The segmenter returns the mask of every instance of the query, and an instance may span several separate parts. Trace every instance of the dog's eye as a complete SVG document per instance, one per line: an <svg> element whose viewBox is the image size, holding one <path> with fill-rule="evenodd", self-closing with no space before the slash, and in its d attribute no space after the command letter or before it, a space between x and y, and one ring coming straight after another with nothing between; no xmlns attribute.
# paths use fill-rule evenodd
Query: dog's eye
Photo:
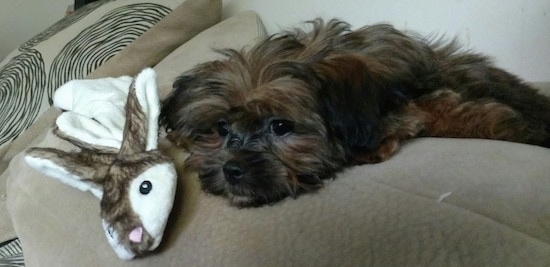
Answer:
<svg viewBox="0 0 550 267"><path fill-rule="evenodd" d="M219 135L224 137L228 135L229 131L228 125L226 121L225 120L222 120L218 121L218 133Z"/></svg>
<svg viewBox="0 0 550 267"><path fill-rule="evenodd" d="M294 123L290 121L286 120L273 120L270 125L270 131L274 134L278 136L281 136L293 131L294 129Z"/></svg>

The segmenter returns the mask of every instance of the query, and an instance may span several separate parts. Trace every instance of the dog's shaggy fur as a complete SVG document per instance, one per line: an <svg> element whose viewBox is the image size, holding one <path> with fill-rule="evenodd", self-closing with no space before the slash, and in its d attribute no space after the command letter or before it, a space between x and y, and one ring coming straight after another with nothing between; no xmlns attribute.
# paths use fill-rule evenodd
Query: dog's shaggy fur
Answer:
<svg viewBox="0 0 550 267"><path fill-rule="evenodd" d="M190 149L191 155L186 164L197 167L204 191L226 196L236 206L255 206L273 202L321 187L326 179L349 165L385 161L398 149L400 140L420 136L460 137L498 139L550 147L550 100L539 94L520 79L494 66L487 57L461 49L455 41L430 40L403 33L386 24L368 26L352 31L347 23L337 20L326 22L318 19L311 22L312 31L296 29L269 37L249 49L220 51L226 59L201 64L177 79L172 94L162 102L161 123L169 130L169 138L175 143Z"/></svg>

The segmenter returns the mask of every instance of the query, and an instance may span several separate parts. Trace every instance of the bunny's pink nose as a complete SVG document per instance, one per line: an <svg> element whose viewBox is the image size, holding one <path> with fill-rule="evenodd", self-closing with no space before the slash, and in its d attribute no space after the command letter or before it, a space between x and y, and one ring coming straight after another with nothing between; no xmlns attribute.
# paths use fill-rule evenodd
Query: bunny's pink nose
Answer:
<svg viewBox="0 0 550 267"><path fill-rule="evenodd" d="M135 243L139 243L142 241L143 229L141 226L133 229L129 234L129 240Z"/></svg>

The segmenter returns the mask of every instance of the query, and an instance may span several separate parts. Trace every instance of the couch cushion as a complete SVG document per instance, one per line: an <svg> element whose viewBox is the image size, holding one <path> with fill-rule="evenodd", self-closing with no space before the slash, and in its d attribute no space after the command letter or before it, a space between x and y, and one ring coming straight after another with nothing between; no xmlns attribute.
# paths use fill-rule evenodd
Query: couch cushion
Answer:
<svg viewBox="0 0 550 267"><path fill-rule="evenodd" d="M143 1L139 3L155 3L159 4L165 2L170 9L176 6L172 11L139 37L116 54L112 51L111 58L89 74L86 78L95 78L136 74L146 66L153 66L179 46L203 30L221 21L221 0L200 0L166 1ZM26 148L37 143L43 138L46 131L53 123L59 112L54 108L47 108L26 131L21 134L13 141L0 146L0 173L4 172L10 160L17 154ZM14 236L10 220L5 209L6 188L5 183L8 173L3 173L0 177L0 242ZM53 37L43 42L50 42L61 39L66 40L60 32ZM0 101L0 113L6 108L3 97ZM128 1L119 0L117 5L112 8L119 7L124 4L129 5ZM0 77L0 83L8 82L4 77ZM7 71L7 66L15 62L8 62L3 71ZM0 84L0 90L9 89ZM20 73L24 78L30 73ZM113 4L111 3L100 6L103 8ZM46 45L41 43L37 48L42 48ZM85 27L74 25L66 28L77 27ZM101 13L107 13L104 9ZM0 76L4 73L0 70ZM93 11L89 16L94 15ZM5 118L0 116L0 120ZM85 19L81 18L79 22Z"/></svg>
<svg viewBox="0 0 550 267"><path fill-rule="evenodd" d="M108 244L103 232L99 215L99 202L93 195L81 192L40 174L29 168L19 154L11 162L6 174L8 181L7 207L14 223L15 230L22 243L27 266L122 266L126 265L149 266L183 266L177 261L182 245L170 244L169 241L162 245L165 251L160 254L127 263L120 260ZM212 49L232 46L238 48L255 42L259 36L264 36L262 23L254 12L247 12L224 21L201 33L174 51L166 60L161 62L155 67L159 84L165 91L170 90L172 81L175 77L172 71L176 68L178 75L193 64L216 56ZM49 131L43 132L42 139L38 145L66 149L72 149L71 145L55 137ZM180 182L177 204L183 202L182 195L188 195L182 190L190 190L184 187L185 182ZM183 223L175 226L172 222L172 229L183 227ZM181 163L185 155L178 155ZM174 232L174 237L180 236ZM165 250L171 248L170 252Z"/></svg>

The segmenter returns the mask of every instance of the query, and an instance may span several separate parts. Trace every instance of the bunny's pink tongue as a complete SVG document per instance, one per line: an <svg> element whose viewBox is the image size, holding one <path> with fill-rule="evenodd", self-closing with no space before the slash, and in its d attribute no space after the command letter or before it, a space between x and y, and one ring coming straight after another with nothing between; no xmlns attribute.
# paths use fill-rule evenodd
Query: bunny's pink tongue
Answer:
<svg viewBox="0 0 550 267"><path fill-rule="evenodd" d="M143 228L141 227L136 227L130 232L129 236L129 240L136 243L140 243L142 240Z"/></svg>

